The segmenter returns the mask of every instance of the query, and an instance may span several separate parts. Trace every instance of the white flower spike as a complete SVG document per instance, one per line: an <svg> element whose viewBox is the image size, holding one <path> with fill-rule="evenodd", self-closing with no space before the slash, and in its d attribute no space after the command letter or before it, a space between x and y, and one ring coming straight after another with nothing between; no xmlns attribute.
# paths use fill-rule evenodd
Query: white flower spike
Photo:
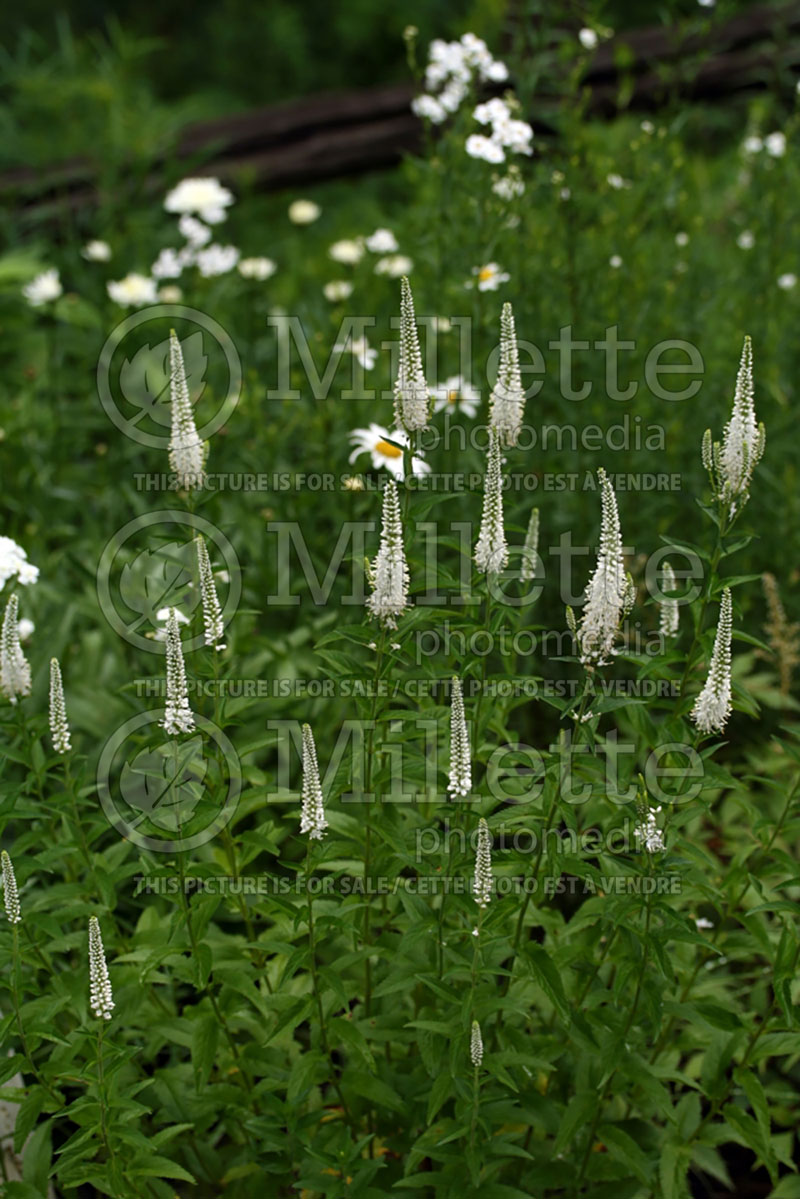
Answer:
<svg viewBox="0 0 800 1199"><path fill-rule="evenodd" d="M677 600L667 598L659 601L659 633L666 638L671 638L677 636L679 631L679 605ZM668 561L664 561L663 567L662 590L666 592L672 592L678 589L673 569Z"/></svg>
<svg viewBox="0 0 800 1199"><path fill-rule="evenodd" d="M490 429L487 456L487 468L484 481L484 493L482 517L479 535L475 548L475 561L479 570L488 574L495 574L506 567L508 560L508 552L504 529L503 502L503 481L499 438L496 430Z"/></svg>
<svg viewBox="0 0 800 1199"><path fill-rule="evenodd" d="M451 686L451 714L450 765L448 790L452 795L463 797L471 792L471 759L469 738L465 715L461 680L457 676L453 676Z"/></svg>
<svg viewBox="0 0 800 1199"><path fill-rule="evenodd" d="M606 664L614 652L614 645L621 623L632 607L635 593L632 578L625 570L622 541L616 497L604 469L600 467L598 475L601 486L601 502L602 510L599 548L596 568L586 588L584 606L577 632L582 664L592 667Z"/></svg>
<svg viewBox="0 0 800 1199"><path fill-rule="evenodd" d="M520 574L521 582L531 582L536 576L539 536L539 510L536 506L531 512L522 555L522 564Z"/></svg>
<svg viewBox="0 0 800 1199"><path fill-rule="evenodd" d="M166 706L164 719L161 724L169 736L173 736L194 731L195 719L189 705L187 683L181 641L180 629L175 608L170 609L166 629Z"/></svg>
<svg viewBox="0 0 800 1199"><path fill-rule="evenodd" d="M0 689L12 704L16 704L18 697L30 695L31 677L30 667L21 648L18 615L18 598L16 594L11 594L6 607L0 635Z"/></svg>
<svg viewBox="0 0 800 1199"><path fill-rule="evenodd" d="M13 866L8 852L4 849L0 855L0 864L2 872L2 879L4 903L6 915L10 924L18 924L21 920L21 912L16 881Z"/></svg>
<svg viewBox="0 0 800 1199"><path fill-rule="evenodd" d="M658 825L656 817L662 810L661 806L651 807L645 799L639 805L639 818L634 830L634 835L637 840L644 848L648 854L652 854L666 851L666 846L662 831Z"/></svg>
<svg viewBox="0 0 800 1199"><path fill-rule="evenodd" d="M58 660L53 656L50 663L49 722L54 751L59 754L67 754L71 748L70 733L67 719L64 695L60 666Z"/></svg>
<svg viewBox="0 0 800 1199"><path fill-rule="evenodd" d="M379 551L371 570L372 593L365 603L371 616L378 618L386 628L393 629L397 628L397 620L406 610L409 605L408 593L409 573L405 556L400 510L397 488L394 480L389 480L384 487L383 498L381 541Z"/></svg>
<svg viewBox="0 0 800 1199"><path fill-rule="evenodd" d="M430 412L430 394L424 374L415 316L413 299L408 278L404 275L401 280L401 306L398 374L394 388L395 424L410 433L427 427Z"/></svg>
<svg viewBox="0 0 800 1199"><path fill-rule="evenodd" d="M173 329L170 334L171 435L169 445L169 462L171 470L177 475L179 487L184 490L200 488L204 485L204 467L205 451L196 429L193 410L190 397L181 345Z"/></svg>
<svg viewBox="0 0 800 1199"><path fill-rule="evenodd" d="M722 594L718 625L706 683L695 701L690 717L701 732L708 734L723 731L732 710L731 695L731 649L733 624L731 591L726 587Z"/></svg>
<svg viewBox="0 0 800 1199"><path fill-rule="evenodd" d="M99 923L96 916L92 916L89 920L88 943L90 990L90 1007L95 1017L110 1020L114 1005Z"/></svg>
<svg viewBox="0 0 800 1199"><path fill-rule="evenodd" d="M207 548L202 535L198 534L195 540L203 615L205 644L217 650L221 650L226 647L221 640L224 635L224 620L217 593Z"/></svg>
<svg viewBox="0 0 800 1199"><path fill-rule="evenodd" d="M490 400L490 426L497 431L501 444L506 447L515 446L522 424L525 400L521 378L514 319L511 304L507 302L503 305L501 316L500 359L497 378Z"/></svg>
<svg viewBox="0 0 800 1199"><path fill-rule="evenodd" d="M707 430L702 441L702 462L709 474L713 491L717 499L728 508L728 517L731 521L748 500L753 471L763 455L765 444L765 431L763 423L757 423L754 405L754 392L751 339L746 335L737 377L732 412L724 431L722 443L713 443L711 431Z"/></svg>
<svg viewBox="0 0 800 1199"><path fill-rule="evenodd" d="M471 1027L470 1044L470 1058L472 1063L476 1070L480 1068L482 1062L484 1050L480 1026L477 1020L473 1020Z"/></svg>
<svg viewBox="0 0 800 1199"><path fill-rule="evenodd" d="M305 723L302 727L302 794L300 830L302 834L308 833L310 839L321 839L328 824L324 810L324 804L313 734L309 725Z"/></svg>
<svg viewBox="0 0 800 1199"><path fill-rule="evenodd" d="M486 908L491 901L493 890L493 881L491 861L491 836L486 820L482 817L479 822L475 866L475 872L473 882L473 896L479 908Z"/></svg>

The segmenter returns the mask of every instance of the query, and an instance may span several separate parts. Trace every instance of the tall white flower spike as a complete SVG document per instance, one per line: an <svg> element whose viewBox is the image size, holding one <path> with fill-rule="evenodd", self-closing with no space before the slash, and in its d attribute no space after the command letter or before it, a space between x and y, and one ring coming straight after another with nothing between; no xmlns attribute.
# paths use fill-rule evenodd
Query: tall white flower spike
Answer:
<svg viewBox="0 0 800 1199"><path fill-rule="evenodd" d="M662 636L668 638L677 636L679 629L679 605L676 599L665 598L658 602L659 612L659 631ZM667 560L663 564L662 587L663 592L672 592L678 589L673 569Z"/></svg>
<svg viewBox="0 0 800 1199"><path fill-rule="evenodd" d="M479 570L488 574L495 574L506 567L508 560L508 552L504 528L503 501L503 484L501 458L499 437L496 430L490 429L487 456L487 466L484 482L484 493L481 526L475 548L474 559Z"/></svg>
<svg viewBox="0 0 800 1199"><path fill-rule="evenodd" d="M726 587L722 594L718 624L706 683L695 701L690 717L702 733L722 732L732 711L731 694L731 651L733 623L731 590Z"/></svg>
<svg viewBox="0 0 800 1199"><path fill-rule="evenodd" d="M765 444L765 429L763 423L757 423L754 405L754 392L751 339L746 335L738 372L731 416L724 430L722 443L714 443L710 429L704 434L701 450L703 464L709 474L712 489L717 499L728 508L728 518L732 519L747 502L753 471L763 455Z"/></svg>
<svg viewBox="0 0 800 1199"><path fill-rule="evenodd" d="M473 1020L471 1027L470 1044L470 1058L475 1070L479 1068L482 1062L484 1050L480 1026L477 1020Z"/></svg>
<svg viewBox="0 0 800 1199"><path fill-rule="evenodd" d="M177 475L180 490L188 490L203 488L205 451L197 431L190 397L181 345L175 330L170 331L170 385L171 407L171 435L168 448L170 469Z"/></svg>
<svg viewBox="0 0 800 1199"><path fill-rule="evenodd" d="M224 635L224 620L217 593L207 548L202 535L198 534L195 540L203 615L205 644L219 650L226 648L221 639Z"/></svg>
<svg viewBox="0 0 800 1199"><path fill-rule="evenodd" d="M666 847L663 835L663 831L659 828L656 817L662 810L660 805L652 807L646 799L638 803L638 821L634 829L634 835L638 842L648 854L652 854L665 851Z"/></svg>
<svg viewBox="0 0 800 1199"><path fill-rule="evenodd" d="M394 388L395 424L410 433L427 427L430 411L430 395L423 368L411 289L407 276L401 278L401 306L398 374Z"/></svg>
<svg viewBox="0 0 800 1199"><path fill-rule="evenodd" d="M30 667L21 648L18 615L18 597L13 593L8 600L0 633L0 689L13 705L19 697L30 695L31 677Z"/></svg>
<svg viewBox="0 0 800 1199"><path fill-rule="evenodd" d="M58 660L53 656L50 663L49 722L54 751L59 754L67 754L71 748L70 733L67 719L64 695L60 666Z"/></svg>
<svg viewBox="0 0 800 1199"><path fill-rule="evenodd" d="M169 735L173 736L194 731L195 719L189 705L188 694L180 631L175 608L170 609L166 627L166 708L162 726Z"/></svg>
<svg viewBox="0 0 800 1199"><path fill-rule="evenodd" d="M490 426L497 431L501 445L508 447L515 445L522 425L525 397L521 379L514 318L511 304L507 302L503 306L501 316L500 358L497 379L490 398Z"/></svg>
<svg viewBox="0 0 800 1199"><path fill-rule="evenodd" d="M90 988L90 1007L95 1017L110 1020L114 1005L99 923L96 916L89 918L88 945Z"/></svg>
<svg viewBox="0 0 800 1199"><path fill-rule="evenodd" d="M450 748L450 765L448 791L453 795L462 797L468 795L471 789L471 757L468 731L466 721L461 680L454 675L451 684L451 712L450 727L451 731Z"/></svg>
<svg viewBox="0 0 800 1199"><path fill-rule="evenodd" d="M532 581L536 576L539 536L539 507L534 507L531 512L522 553L522 564L520 572L520 578L522 582Z"/></svg>
<svg viewBox="0 0 800 1199"><path fill-rule="evenodd" d="M473 896L479 908L486 908L491 901L493 890L493 881L491 861L491 835L485 818L480 818L476 850L475 869L473 884Z"/></svg>
<svg viewBox="0 0 800 1199"><path fill-rule="evenodd" d="M324 810L324 803L314 740L312 730L308 724L303 724L302 729L302 785L300 833L308 833L310 839L321 839L328 824Z"/></svg>
<svg viewBox="0 0 800 1199"><path fill-rule="evenodd" d="M397 628L397 620L408 608L409 573L405 556L401 518L397 488L394 480L389 480L384 487L383 495L381 540L378 554L369 572L372 594L367 598L366 606L371 616L378 618L386 628L393 629Z"/></svg>
<svg viewBox="0 0 800 1199"><path fill-rule="evenodd" d="M584 605L577 631L581 660L585 666L605 665L614 652L614 644L622 622L632 608L635 592L632 578L625 570L620 524L615 494L604 470L600 467L598 474L601 486L601 505L602 509L600 539L596 568L586 588Z"/></svg>
<svg viewBox="0 0 800 1199"><path fill-rule="evenodd" d="M15 924L21 922L21 911L14 869L8 852L4 849L0 855L0 865L2 873L3 896L6 915L9 922Z"/></svg>

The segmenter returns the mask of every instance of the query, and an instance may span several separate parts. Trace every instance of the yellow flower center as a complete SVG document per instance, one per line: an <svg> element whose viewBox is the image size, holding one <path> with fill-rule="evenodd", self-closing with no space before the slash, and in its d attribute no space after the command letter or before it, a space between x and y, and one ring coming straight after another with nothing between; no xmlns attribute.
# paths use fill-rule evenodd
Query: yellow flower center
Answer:
<svg viewBox="0 0 800 1199"><path fill-rule="evenodd" d="M447 399L449 404L454 405L458 402L459 396L459 392L454 390L448 391Z"/></svg>
<svg viewBox="0 0 800 1199"><path fill-rule="evenodd" d="M402 450L398 447L382 439L378 440L374 448L378 452L389 458L395 458L402 457Z"/></svg>
<svg viewBox="0 0 800 1199"><path fill-rule="evenodd" d="M480 269L479 276L479 281L484 282L492 278L495 273L493 267L486 266Z"/></svg>

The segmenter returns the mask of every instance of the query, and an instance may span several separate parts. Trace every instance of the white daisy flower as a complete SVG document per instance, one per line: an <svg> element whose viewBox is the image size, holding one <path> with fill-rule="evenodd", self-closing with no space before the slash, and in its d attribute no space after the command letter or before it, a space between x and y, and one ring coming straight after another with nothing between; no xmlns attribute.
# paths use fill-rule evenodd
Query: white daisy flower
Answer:
<svg viewBox="0 0 800 1199"><path fill-rule="evenodd" d="M133 272L120 280L107 282L107 291L110 298L122 307L140 307L155 303L157 299L157 291L155 279Z"/></svg>
<svg viewBox="0 0 800 1199"><path fill-rule="evenodd" d="M468 290L475 286L480 291L496 291L504 283L510 281L510 274L504 272L496 262L491 262L481 266L472 267L472 273L475 278L464 285Z"/></svg>
<svg viewBox="0 0 800 1199"><path fill-rule="evenodd" d="M402 480L404 476L402 446L408 446L408 434L402 430L389 431L374 422L367 428L354 429L349 436L354 448L348 460L352 464L357 457L364 453L370 453L374 470L385 466L395 478ZM430 473L431 466L418 457L413 457L412 462L412 474L419 475Z"/></svg>
<svg viewBox="0 0 800 1199"><path fill-rule="evenodd" d="M360 261L364 253L364 246L361 240L355 239L342 239L332 244L328 251L329 257L335 261L343 264L354 265Z"/></svg>
<svg viewBox="0 0 800 1199"><path fill-rule="evenodd" d="M111 256L111 246L106 242L99 239L92 239L81 249L81 254L87 261L106 262L110 260Z"/></svg>
<svg viewBox="0 0 800 1199"><path fill-rule="evenodd" d="M444 383L439 385L434 392L434 412L447 411L454 413L459 411L472 420L477 414L479 403L479 395L461 375L455 375L447 378Z"/></svg>
<svg viewBox="0 0 800 1199"><path fill-rule="evenodd" d="M305 199L298 199L290 204L288 210L288 215L291 222L298 225L304 225L312 223L318 219L322 211L319 205L312 201Z"/></svg>

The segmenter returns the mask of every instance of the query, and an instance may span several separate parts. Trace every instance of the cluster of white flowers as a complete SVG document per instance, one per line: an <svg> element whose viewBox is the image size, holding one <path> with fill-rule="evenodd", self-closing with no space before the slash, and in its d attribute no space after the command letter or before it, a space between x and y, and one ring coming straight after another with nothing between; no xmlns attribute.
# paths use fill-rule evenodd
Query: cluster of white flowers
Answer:
<svg viewBox="0 0 800 1199"><path fill-rule="evenodd" d="M659 601L659 631L662 636L669 638L677 636L679 629L679 605L677 599L667 598ZM664 592L672 592L678 589L673 569L668 561L664 561L663 567L662 588Z"/></svg>
<svg viewBox="0 0 800 1199"><path fill-rule="evenodd" d="M447 42L436 38L429 47L425 79L426 92L414 99L412 109L420 117L439 124L456 112L467 95L473 82L488 83L504 83L508 78L507 66L492 57L485 42L471 33L465 33L459 41Z"/></svg>
<svg viewBox="0 0 800 1199"><path fill-rule="evenodd" d="M639 843L644 846L647 853L652 854L665 851L666 847L662 831L658 825L656 817L662 810L661 805L652 807L644 800L639 806L639 819L634 828L634 835Z"/></svg>
<svg viewBox="0 0 800 1199"><path fill-rule="evenodd" d="M58 754L65 754L71 750L70 732L68 724L60 665L57 659L53 656L50 663L49 720L51 735L54 751Z"/></svg>
<svg viewBox="0 0 800 1199"><path fill-rule="evenodd" d="M90 992L90 1007L95 1017L110 1020L114 1005L99 923L96 916L89 918L88 945Z"/></svg>
<svg viewBox="0 0 800 1199"><path fill-rule="evenodd" d="M506 567L508 560L508 552L504 528L502 464L499 438L496 430L490 428L487 455L487 467L484 479L484 492L481 525L475 548L474 560L479 570L488 574L495 574Z"/></svg>
<svg viewBox="0 0 800 1199"><path fill-rule="evenodd" d="M508 168L505 176L493 176L492 192L502 200L509 202L522 196L525 192L525 185L520 170L516 165L512 164Z"/></svg>
<svg viewBox="0 0 800 1199"><path fill-rule="evenodd" d="M173 736L194 731L195 725L194 716L189 706L187 685L179 625L175 610L172 608L167 622L166 635L166 705L164 718L161 724L168 735Z"/></svg>
<svg viewBox="0 0 800 1199"><path fill-rule="evenodd" d="M18 615L18 596L12 593L7 603L0 633L0 690L12 704L16 704L18 698L29 695L31 688L31 673L29 664L21 648Z"/></svg>
<svg viewBox="0 0 800 1199"><path fill-rule="evenodd" d="M510 447L515 445L521 428L524 411L525 395L522 384L514 318L511 304L507 301L503 306L501 314L500 357L497 379L490 398L490 425L497 433L502 446Z"/></svg>
<svg viewBox="0 0 800 1199"><path fill-rule="evenodd" d="M596 666L606 664L614 652L614 646L621 624L633 605L635 592L632 578L625 568L621 533L616 499L613 489L604 469L600 467L598 475L601 487L601 526L597 565L586 589L584 606L577 632L582 664Z"/></svg>
<svg viewBox="0 0 800 1199"><path fill-rule="evenodd" d="M468 136L465 146L467 153L474 158L479 158L491 163L497 164L505 161L507 153L526 155L532 155L533 129L528 123L513 115L518 109L518 102L513 99L496 97L474 108L473 117L479 124L490 128L490 134L472 134Z"/></svg>
<svg viewBox="0 0 800 1199"><path fill-rule="evenodd" d="M350 441L355 447L349 457L349 462L353 463L362 453L370 453L373 469L385 468L396 478L402 481L404 477L404 460L402 447L409 447L409 436L403 429L388 430L384 427L372 422L367 428L357 428L350 433ZM432 467L419 456L413 456L411 460L412 474L421 475L430 473Z"/></svg>
<svg viewBox="0 0 800 1199"><path fill-rule="evenodd" d="M395 423L409 433L427 427L430 412L430 393L424 374L411 289L407 276L401 278L401 303L398 374L394 387L394 401Z"/></svg>
<svg viewBox="0 0 800 1199"><path fill-rule="evenodd" d="M196 214L207 224L221 223L226 217L226 209L235 201L232 193L220 184L218 179L211 177L193 177L184 179L166 195L164 207L167 212L178 214Z"/></svg>
<svg viewBox="0 0 800 1199"><path fill-rule="evenodd" d="M238 260L238 273L244 278L263 281L271 277L277 271L277 264L268 257L262 256L258 257L250 257Z"/></svg>
<svg viewBox="0 0 800 1199"><path fill-rule="evenodd" d="M175 331L171 329L170 338L171 434L168 448L170 469L176 474L180 488L187 490L203 487L205 450L197 432L180 342Z"/></svg>
<svg viewBox="0 0 800 1199"><path fill-rule="evenodd" d="M63 293L63 287L60 280L59 271L55 268L50 268L35 276L33 280L22 288L22 293L32 307L40 307L59 298Z"/></svg>
<svg viewBox="0 0 800 1199"><path fill-rule="evenodd" d="M0 589L11 579L16 576L20 585L27 586L37 582L39 574L39 568L27 561L27 552L12 539L6 536L0 536Z"/></svg>
<svg viewBox="0 0 800 1199"><path fill-rule="evenodd" d="M713 443L710 428L704 434L701 450L703 464L708 472L713 492L720 503L727 507L729 519L733 518L747 502L753 471L763 455L765 444L765 430L763 424L757 423L754 406L754 390L751 339L746 335L737 377L731 416L725 428L722 443Z"/></svg>
<svg viewBox="0 0 800 1199"><path fill-rule="evenodd" d="M321 839L328 824L325 814L323 797L313 733L309 725L305 723L302 727L302 785L300 830L302 834L308 833L310 839Z"/></svg>
<svg viewBox="0 0 800 1199"><path fill-rule="evenodd" d="M772 158L780 158L785 155L787 146L786 135L781 131L775 131L763 137L756 135L751 135L745 138L742 144L742 153L748 157L752 157L764 151Z"/></svg>
<svg viewBox="0 0 800 1199"><path fill-rule="evenodd" d="M204 635L205 645L220 651L226 647L222 642L224 631L224 618L217 594L208 551L202 535L198 534L195 540L204 624Z"/></svg>
<svg viewBox="0 0 800 1199"><path fill-rule="evenodd" d="M471 775L471 758L469 736L466 721L461 680L457 676L453 676L451 684L450 755L450 764L448 790L452 795L464 797L469 794L472 786Z"/></svg>
<svg viewBox="0 0 800 1199"><path fill-rule="evenodd" d="M14 869L8 852L4 849L0 855L1 876L3 888L4 905L7 918L12 925L21 922L21 911Z"/></svg>
<svg viewBox="0 0 800 1199"><path fill-rule="evenodd" d="M484 1050L480 1026L477 1020L473 1020L471 1025L470 1044L470 1060L477 1071L482 1062Z"/></svg>
<svg viewBox="0 0 800 1199"><path fill-rule="evenodd" d="M732 686L731 677L731 650L733 623L731 590L725 587L722 594L718 624L707 678L704 687L695 701L690 717L701 732L708 734L723 731L732 710L731 697Z"/></svg>
<svg viewBox="0 0 800 1199"><path fill-rule="evenodd" d="M381 541L377 557L368 572L372 591L365 604L371 616L378 618L385 628L393 629L397 627L397 619L402 616L408 607L409 572L405 555L400 509L397 487L394 480L389 480L383 490Z"/></svg>
<svg viewBox="0 0 800 1199"><path fill-rule="evenodd" d="M481 817L479 821L473 884L473 896L475 901L480 908L486 908L491 900L493 892L493 878L491 860L491 835L485 818Z"/></svg>

